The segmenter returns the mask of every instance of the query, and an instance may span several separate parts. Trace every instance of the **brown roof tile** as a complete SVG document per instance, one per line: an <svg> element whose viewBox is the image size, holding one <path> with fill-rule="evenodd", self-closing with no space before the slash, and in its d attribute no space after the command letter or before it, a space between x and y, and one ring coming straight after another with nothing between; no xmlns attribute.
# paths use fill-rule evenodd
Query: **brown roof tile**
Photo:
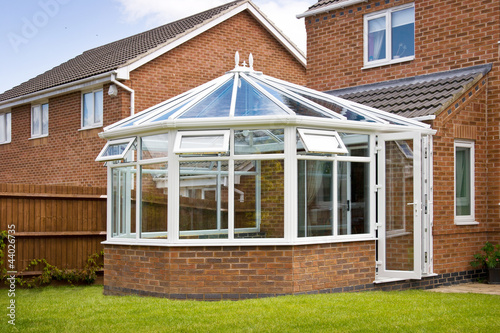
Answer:
<svg viewBox="0 0 500 333"><path fill-rule="evenodd" d="M191 29L195 28L209 20L222 14L230 8L239 4L247 0L238 0L223 5L159 27L145 32L86 51L72 59L53 68L15 87L0 94L0 102L49 88L114 70L156 48L166 45L173 39Z"/></svg>
<svg viewBox="0 0 500 333"><path fill-rule="evenodd" d="M348 88L329 91L327 93L386 111L411 118L432 115L440 112L442 108L448 105L470 88L471 85L477 81L491 70L491 64L487 64L467 68L412 77L403 79L388 81Z"/></svg>

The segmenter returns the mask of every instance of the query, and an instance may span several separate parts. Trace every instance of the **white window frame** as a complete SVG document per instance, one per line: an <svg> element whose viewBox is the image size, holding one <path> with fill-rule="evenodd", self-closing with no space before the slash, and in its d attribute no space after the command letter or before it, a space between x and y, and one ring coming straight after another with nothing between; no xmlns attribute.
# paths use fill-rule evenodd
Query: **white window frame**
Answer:
<svg viewBox="0 0 500 333"><path fill-rule="evenodd" d="M125 139L108 141L104 147L99 154L95 161L109 161L120 160L124 159L126 155L129 151L131 147L134 143L136 139L134 136L133 138L129 138ZM111 155L104 156L104 155L109 147L115 145L120 144L124 144L124 143L128 144L121 154Z"/></svg>
<svg viewBox="0 0 500 333"><path fill-rule="evenodd" d="M8 113L0 113L0 144L6 144L11 142L11 112L6 112Z"/></svg>
<svg viewBox="0 0 500 333"><path fill-rule="evenodd" d="M101 119L101 121L100 122L96 122L94 118L95 112L95 94L100 91L103 95L102 101L104 105L104 95L103 90L104 89L100 88L99 89L95 89L90 91L86 91L82 92L81 97L81 129L89 129L93 128L102 127L103 125L103 119ZM89 124L85 126L84 121L84 96L87 94L92 94L92 108L90 112L90 119ZM103 118L104 118L104 107L105 106L101 105L102 113L103 113L102 118Z"/></svg>
<svg viewBox="0 0 500 333"><path fill-rule="evenodd" d="M473 225L479 223L475 219L475 150L474 148L475 144L473 141L459 140L455 140L454 145L454 217L455 217L454 221L456 225ZM469 148L470 156L470 202L471 210L470 215L457 215L456 209L457 205L457 199L456 195L457 187L456 171L457 165L456 166L457 159L456 155L457 147Z"/></svg>
<svg viewBox="0 0 500 333"><path fill-rule="evenodd" d="M304 147L308 153L323 153L340 154L344 154L349 153L344 143L337 132L333 130L322 130L306 129L298 128L297 131L299 134ZM313 136L317 136L334 137L338 142L340 147L334 147L313 142L308 137L312 135Z"/></svg>
<svg viewBox="0 0 500 333"><path fill-rule="evenodd" d="M370 68L385 65L403 62L410 61L415 59L415 54L411 56L404 57L402 58L392 59L392 35L391 14L398 11L403 10L410 8L414 8L414 3L406 5L400 6L377 12L368 14L364 16L364 28L363 32L364 46L364 53L363 57L364 61L364 68ZM368 61L368 21L375 19L380 18L385 16L386 30L386 58L372 61ZM415 29L414 32L415 35Z"/></svg>
<svg viewBox="0 0 500 333"><path fill-rule="evenodd" d="M49 110L49 104L47 103L41 103L36 105L32 105L31 110L31 138L39 138L48 136L48 130L49 114L48 116ZM47 131L45 134L43 131L43 108L46 104L47 108ZM35 112L39 112L39 119L40 119L38 127L38 133L36 133L34 125L34 116Z"/></svg>
<svg viewBox="0 0 500 333"><path fill-rule="evenodd" d="M229 153L229 146L230 130L216 130L214 131L180 131L177 133L174 145L174 154L208 154ZM220 146L204 147L181 148L182 139L186 137L203 137L206 136L222 136L223 140Z"/></svg>

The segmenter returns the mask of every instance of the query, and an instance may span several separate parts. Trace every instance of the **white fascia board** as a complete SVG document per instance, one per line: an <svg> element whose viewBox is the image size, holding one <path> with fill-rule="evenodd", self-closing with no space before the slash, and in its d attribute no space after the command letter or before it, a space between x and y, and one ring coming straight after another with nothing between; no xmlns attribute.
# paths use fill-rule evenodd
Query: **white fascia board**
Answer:
<svg viewBox="0 0 500 333"><path fill-rule="evenodd" d="M313 10L304 12L304 13L295 16L299 19L305 17L312 16L321 13L330 11L335 10L339 8L343 8L360 3L365 2L367 2L367 0L347 0L349 1L344 1L339 3L335 3L331 5L323 7Z"/></svg>
<svg viewBox="0 0 500 333"><path fill-rule="evenodd" d="M113 71L101 74L69 83L60 85L25 95L1 102L0 103L0 109L5 109L14 107L20 105L29 103L43 99L47 99L54 96L65 94L71 92L85 89L93 86L100 85L107 82L111 82Z"/></svg>
<svg viewBox="0 0 500 333"><path fill-rule="evenodd" d="M130 72L138 68L171 50L216 26L230 18L246 10L248 10L284 47L288 49L297 60L305 67L306 65L306 58L299 48L295 45L272 23L259 11L251 3L247 2L239 6L201 26L193 28L190 32L180 36L166 45L160 47L139 59L117 69L117 79L129 79Z"/></svg>

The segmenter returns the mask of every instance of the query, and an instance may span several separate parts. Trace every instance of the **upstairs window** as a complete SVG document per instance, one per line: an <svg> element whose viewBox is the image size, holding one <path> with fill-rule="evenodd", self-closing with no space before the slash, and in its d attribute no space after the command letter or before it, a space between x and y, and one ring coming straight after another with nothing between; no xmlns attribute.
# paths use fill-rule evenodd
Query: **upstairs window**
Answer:
<svg viewBox="0 0 500 333"><path fill-rule="evenodd" d="M103 90L99 89L91 92L83 93L82 96L82 128L88 128L99 127L103 125Z"/></svg>
<svg viewBox="0 0 500 333"><path fill-rule="evenodd" d="M0 113L0 144L10 143L11 141L11 114L10 112L8 113Z"/></svg>
<svg viewBox="0 0 500 333"><path fill-rule="evenodd" d="M48 103L42 104L32 106L31 113L31 137L33 138L47 136L48 134L48 113L49 107Z"/></svg>
<svg viewBox="0 0 500 333"><path fill-rule="evenodd" d="M410 7L406 6L392 8L387 10L365 15L364 20L364 65L369 67L406 61L414 59L415 51L415 23L414 6L412 3Z"/></svg>

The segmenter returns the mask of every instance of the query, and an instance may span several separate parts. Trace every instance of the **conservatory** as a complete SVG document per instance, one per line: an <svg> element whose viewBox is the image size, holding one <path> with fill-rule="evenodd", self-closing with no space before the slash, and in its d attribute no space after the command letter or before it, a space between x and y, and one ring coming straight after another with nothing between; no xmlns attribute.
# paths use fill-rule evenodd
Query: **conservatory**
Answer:
<svg viewBox="0 0 500 333"><path fill-rule="evenodd" d="M433 131L425 123L401 117L274 78L253 69L253 60L250 54L249 65L240 64L237 56L235 69L218 78L105 128L100 136L108 141L96 160L106 163L108 171L108 223L106 249L108 254L139 250L143 255L163 258L166 269L160 273L155 260L149 264L157 270L140 277L135 274L128 281L123 266L133 265L139 254L107 261L105 287L108 292L149 292L163 294L267 294L294 293L301 290L295 280L286 285L287 275L298 276L296 258L290 258L292 264L264 273L268 266L253 269L251 255L273 258L276 265L284 257L293 257L297 252L329 245L336 262L321 275L330 281L309 289L322 290L349 283L359 284L419 278L432 272L431 247L432 155L430 150ZM230 261L224 266L226 256L240 260L235 250L247 259L247 274L267 274L266 284L244 289L241 284L225 289L217 284L217 278L201 283L175 280L173 268L172 257L204 258L200 267L186 264L187 274L209 274L217 270L229 276L242 276L243 271L227 273L235 269ZM339 252L354 269L362 262L366 270L358 269L359 281L348 274L343 279L338 273L340 261L333 253ZM270 283L271 274L285 276L282 280ZM155 287L145 288L151 281ZM157 281L169 281L168 286ZM141 283L130 282L139 278Z"/></svg>

